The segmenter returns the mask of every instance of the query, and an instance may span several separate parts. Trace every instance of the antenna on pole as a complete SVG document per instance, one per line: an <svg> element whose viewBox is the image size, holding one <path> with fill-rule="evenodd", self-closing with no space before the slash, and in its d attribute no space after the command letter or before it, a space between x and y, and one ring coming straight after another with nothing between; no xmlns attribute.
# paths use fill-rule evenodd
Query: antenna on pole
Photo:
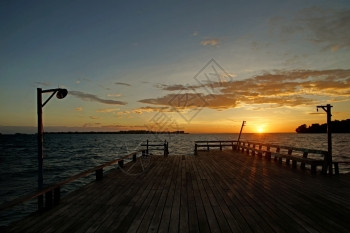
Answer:
<svg viewBox="0 0 350 233"><path fill-rule="evenodd" d="M243 128L245 125L246 121L243 121L242 124L239 135L237 142L241 141L240 140L241 135Z"/></svg>
<svg viewBox="0 0 350 233"><path fill-rule="evenodd" d="M316 106L317 112L319 108L322 108L327 114L327 126L328 144L328 154L327 165L329 170L329 174L332 174L332 137L331 120L331 115L332 117L331 110L332 106L329 104L328 104L324 106ZM326 170L327 172L327 167Z"/></svg>

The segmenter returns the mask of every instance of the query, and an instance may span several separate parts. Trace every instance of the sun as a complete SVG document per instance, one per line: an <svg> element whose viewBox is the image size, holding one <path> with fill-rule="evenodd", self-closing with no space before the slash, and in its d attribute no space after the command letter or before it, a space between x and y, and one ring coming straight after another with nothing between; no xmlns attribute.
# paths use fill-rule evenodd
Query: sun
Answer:
<svg viewBox="0 0 350 233"><path fill-rule="evenodd" d="M258 134L259 133L263 133L264 131L264 126L259 126L257 129Z"/></svg>

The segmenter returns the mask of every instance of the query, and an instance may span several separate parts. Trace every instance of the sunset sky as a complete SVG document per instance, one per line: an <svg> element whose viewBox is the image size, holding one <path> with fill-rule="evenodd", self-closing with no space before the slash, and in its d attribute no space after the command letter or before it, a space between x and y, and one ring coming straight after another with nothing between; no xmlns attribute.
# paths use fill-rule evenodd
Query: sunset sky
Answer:
<svg viewBox="0 0 350 233"><path fill-rule="evenodd" d="M0 1L0 133L35 133L37 124L36 101L36 89L67 88L69 92L66 98L60 100L53 98L43 109L45 131L100 131L145 130L169 131L182 130L192 133L238 133L243 120L247 122L245 132L294 132L300 124L326 123L325 111L316 111L316 105L332 104L333 120L350 119L350 0L234 1L162 1L5 1ZM44 94L43 99L47 99L50 94Z"/></svg>

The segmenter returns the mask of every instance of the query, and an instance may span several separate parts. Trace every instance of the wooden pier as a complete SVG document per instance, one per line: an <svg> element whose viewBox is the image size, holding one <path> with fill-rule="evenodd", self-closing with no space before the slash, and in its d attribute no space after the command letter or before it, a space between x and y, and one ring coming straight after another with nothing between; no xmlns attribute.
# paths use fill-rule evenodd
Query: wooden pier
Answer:
<svg viewBox="0 0 350 233"><path fill-rule="evenodd" d="M333 176L325 175L311 175L310 171L296 170L288 167L282 168L283 164L232 150L212 151L198 151L196 156L188 155L151 156L146 170L137 174L137 170L146 165L133 162L125 164L123 169L115 169L99 180L91 183L61 199L60 204L45 212L35 214L11 225L4 231L13 232L175 232L338 232L349 232L350 226L350 175Z"/></svg>

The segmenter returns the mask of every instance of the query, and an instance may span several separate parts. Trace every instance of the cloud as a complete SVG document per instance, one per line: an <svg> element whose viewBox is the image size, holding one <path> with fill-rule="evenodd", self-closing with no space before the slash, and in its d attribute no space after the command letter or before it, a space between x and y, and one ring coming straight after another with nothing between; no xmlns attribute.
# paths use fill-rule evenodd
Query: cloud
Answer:
<svg viewBox="0 0 350 233"><path fill-rule="evenodd" d="M104 109L98 109L97 112L103 113L107 113L119 111L121 109L117 108L108 108Z"/></svg>
<svg viewBox="0 0 350 233"><path fill-rule="evenodd" d="M78 107L74 109L77 111L83 111L83 108L82 107Z"/></svg>
<svg viewBox="0 0 350 233"><path fill-rule="evenodd" d="M99 119L101 118L99 117L93 116L89 116L89 118L94 120Z"/></svg>
<svg viewBox="0 0 350 233"><path fill-rule="evenodd" d="M178 93L172 93L161 97L138 100L142 103L169 107L177 110L181 109L209 108L219 110L237 107L247 105L267 105L271 108L285 106L293 107L303 105L309 105L316 104L316 101L325 100L341 101L350 97L350 70L337 70L305 70L277 71L264 73L247 79L220 83L206 83L202 89L198 87L195 91L198 93L189 92L185 89L181 89ZM216 88L217 92L209 94L206 88Z"/></svg>
<svg viewBox="0 0 350 233"><path fill-rule="evenodd" d="M122 95L118 93L116 94L109 94L106 96L111 97L118 97L122 96Z"/></svg>
<svg viewBox="0 0 350 233"><path fill-rule="evenodd" d="M303 30L309 30L308 38L314 42L319 43L324 45L326 49L343 48L350 49L350 38L349 34L350 28L350 9L327 9L319 7L311 7L303 10L297 20L303 23Z"/></svg>
<svg viewBox="0 0 350 233"><path fill-rule="evenodd" d="M83 126L81 127L86 128L93 128L97 127L101 125L102 124L97 122L95 123L87 123L83 124Z"/></svg>
<svg viewBox="0 0 350 233"><path fill-rule="evenodd" d="M229 95L204 95L200 93L180 93L176 94L169 94L165 96L156 98L145 99L138 101L142 103L152 104L156 105L169 106L171 111L179 111L191 109L199 109L204 107L214 109L225 109L234 107L237 105L237 101L235 100L235 96Z"/></svg>
<svg viewBox="0 0 350 233"><path fill-rule="evenodd" d="M292 20L282 17L275 17L270 19L270 22L274 29L278 30L282 39L287 40L294 35L300 36L301 35L313 43L320 45L323 49L335 52L341 49L350 49L350 9L337 9L317 7L311 7L302 10L296 14Z"/></svg>
<svg viewBox="0 0 350 233"><path fill-rule="evenodd" d="M127 111L117 112L116 115L118 116L129 115L130 113L130 111L126 110Z"/></svg>
<svg viewBox="0 0 350 233"><path fill-rule="evenodd" d="M142 114L146 112L146 113L155 112L172 112L172 110L168 107L164 106L166 107L157 107L145 106L147 107L142 107L135 109L132 110L133 113Z"/></svg>
<svg viewBox="0 0 350 233"><path fill-rule="evenodd" d="M215 38L213 39L209 39L203 40L199 43L201 43L201 45L206 46L210 45L211 46L215 46L219 44L220 43L220 39Z"/></svg>
<svg viewBox="0 0 350 233"><path fill-rule="evenodd" d="M116 85L131 86L130 84L121 82L115 82Z"/></svg>
<svg viewBox="0 0 350 233"><path fill-rule="evenodd" d="M104 99L100 98L95 95L82 92L78 91L70 91L69 94L81 99L85 101L97 102L105 104L118 105L126 105L126 103L121 101L112 100Z"/></svg>
<svg viewBox="0 0 350 233"><path fill-rule="evenodd" d="M194 31L192 34L193 36L197 36L198 35L198 31Z"/></svg>
<svg viewBox="0 0 350 233"><path fill-rule="evenodd" d="M164 84L159 84L155 85L155 87L161 89L161 90L172 91L186 90L192 87L187 87L181 84L170 85Z"/></svg>
<svg viewBox="0 0 350 233"><path fill-rule="evenodd" d="M35 82L36 85L40 86L44 86L45 87L50 86L50 83L48 82Z"/></svg>
<svg viewBox="0 0 350 233"><path fill-rule="evenodd" d="M350 88L350 70L326 70L322 71L304 70L298 70L296 71L277 71L273 73L266 73L241 81L226 83L223 89L221 89L221 93L230 94L234 93L240 97L240 101L244 101L246 103L270 103L274 96L278 97L281 101L274 100L276 104L288 106L294 106L304 104L309 104L314 103L315 96L326 98L333 96L349 96Z"/></svg>

